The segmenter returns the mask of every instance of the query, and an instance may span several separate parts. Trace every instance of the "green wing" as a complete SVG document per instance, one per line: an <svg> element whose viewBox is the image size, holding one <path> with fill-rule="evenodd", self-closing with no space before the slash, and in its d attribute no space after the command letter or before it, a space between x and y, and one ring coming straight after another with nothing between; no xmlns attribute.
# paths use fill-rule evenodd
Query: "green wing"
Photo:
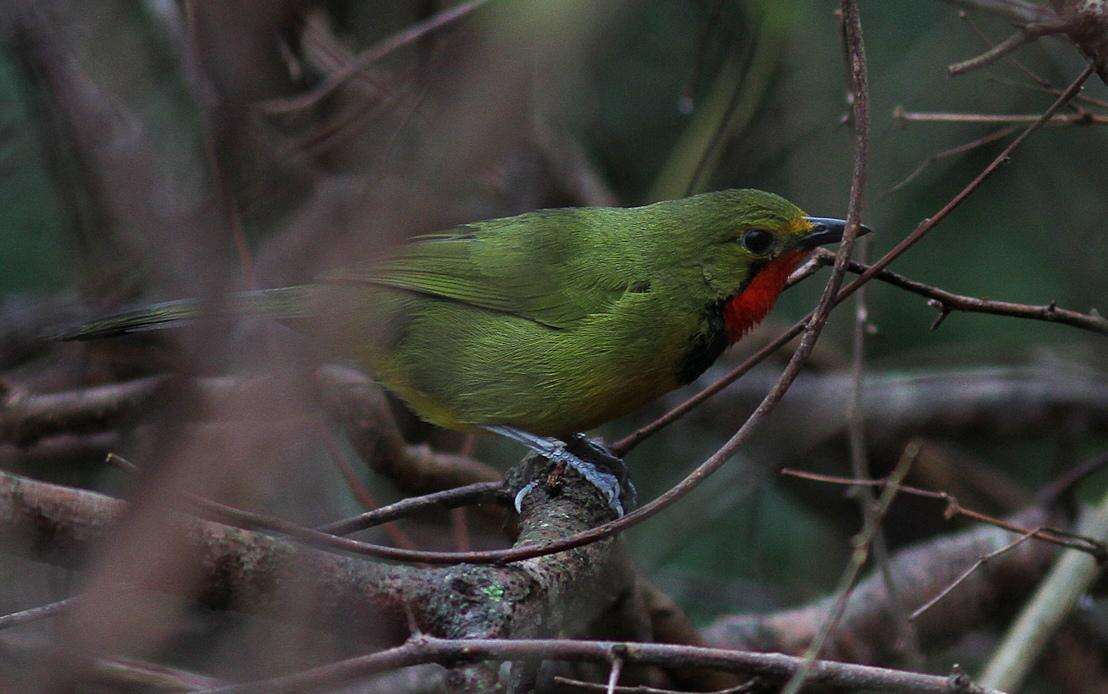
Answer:
<svg viewBox="0 0 1108 694"><path fill-rule="evenodd" d="M630 256L635 251L619 233L620 209L586 209L543 210L514 217L464 225L444 233L416 237L386 260L371 266L337 271L324 276L321 281L340 284L363 283L396 288L522 317L553 328L566 329L593 314L606 312L637 281L631 269L637 265Z"/></svg>

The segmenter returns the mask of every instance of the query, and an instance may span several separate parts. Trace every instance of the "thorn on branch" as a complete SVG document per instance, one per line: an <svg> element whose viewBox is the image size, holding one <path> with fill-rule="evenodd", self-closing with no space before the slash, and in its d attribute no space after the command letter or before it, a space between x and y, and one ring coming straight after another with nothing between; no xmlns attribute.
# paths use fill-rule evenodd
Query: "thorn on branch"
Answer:
<svg viewBox="0 0 1108 694"><path fill-rule="evenodd" d="M939 312L929 328L930 331L935 331L945 320L953 310L946 304L938 299L930 299L927 303L928 306L935 309Z"/></svg>

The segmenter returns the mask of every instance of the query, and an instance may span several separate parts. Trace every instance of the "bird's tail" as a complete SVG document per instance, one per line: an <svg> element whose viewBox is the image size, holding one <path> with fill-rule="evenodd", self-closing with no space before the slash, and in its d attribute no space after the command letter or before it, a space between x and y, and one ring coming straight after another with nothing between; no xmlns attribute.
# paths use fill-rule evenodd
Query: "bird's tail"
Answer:
<svg viewBox="0 0 1108 694"><path fill-rule="evenodd" d="M178 327L204 318L229 319L247 317L255 317L285 320L307 317L312 289L310 285L248 291L230 294L217 301L190 299L168 301L122 312L65 329L54 336L59 340L90 340Z"/></svg>

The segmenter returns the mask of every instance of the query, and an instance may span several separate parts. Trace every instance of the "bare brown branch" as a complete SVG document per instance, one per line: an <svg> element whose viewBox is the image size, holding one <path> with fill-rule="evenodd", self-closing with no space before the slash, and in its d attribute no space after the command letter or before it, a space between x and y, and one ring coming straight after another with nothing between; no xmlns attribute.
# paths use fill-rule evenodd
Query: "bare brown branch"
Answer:
<svg viewBox="0 0 1108 694"><path fill-rule="evenodd" d="M958 294L908 278L892 271L882 270L875 275L877 279L905 290L931 299L943 317L954 311L980 313L1059 323L1101 334L1108 334L1108 319L1094 312L1086 314L1058 307L1054 302L1042 305L1031 305L984 299ZM852 261L847 269L852 273L864 274L870 266ZM828 265L833 263L833 255L828 252L817 252L816 258L820 264Z"/></svg>
<svg viewBox="0 0 1108 694"><path fill-rule="evenodd" d="M250 692L290 692L315 687L345 683L366 675L422 663L437 662L445 665L486 660L520 660L532 658L607 663L615 655L629 663L658 665L668 668L697 666L757 676L769 682L780 682L791 676L800 666L800 659L779 654L765 654L660 644L557 640L496 640L492 639L450 640L427 637L417 637L400 647L344 661L287 677L225 688L216 691L239 694ZM825 661L816 661L809 681L814 684L851 689L875 689L883 692L991 694L996 691L976 687L964 676L944 677Z"/></svg>

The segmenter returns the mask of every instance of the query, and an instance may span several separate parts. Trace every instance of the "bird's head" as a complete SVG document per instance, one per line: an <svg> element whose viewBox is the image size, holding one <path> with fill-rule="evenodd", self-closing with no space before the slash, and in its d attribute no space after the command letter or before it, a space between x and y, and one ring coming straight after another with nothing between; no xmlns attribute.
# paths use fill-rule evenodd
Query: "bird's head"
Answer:
<svg viewBox="0 0 1108 694"><path fill-rule="evenodd" d="M755 189L717 191L683 200L694 232L681 234L695 246L702 276L715 300L723 302L727 334L731 341L736 340L765 317L783 289L788 277L818 246L840 242L845 229L845 220L809 216L796 205L777 195ZM860 234L869 233L869 228L861 227Z"/></svg>

